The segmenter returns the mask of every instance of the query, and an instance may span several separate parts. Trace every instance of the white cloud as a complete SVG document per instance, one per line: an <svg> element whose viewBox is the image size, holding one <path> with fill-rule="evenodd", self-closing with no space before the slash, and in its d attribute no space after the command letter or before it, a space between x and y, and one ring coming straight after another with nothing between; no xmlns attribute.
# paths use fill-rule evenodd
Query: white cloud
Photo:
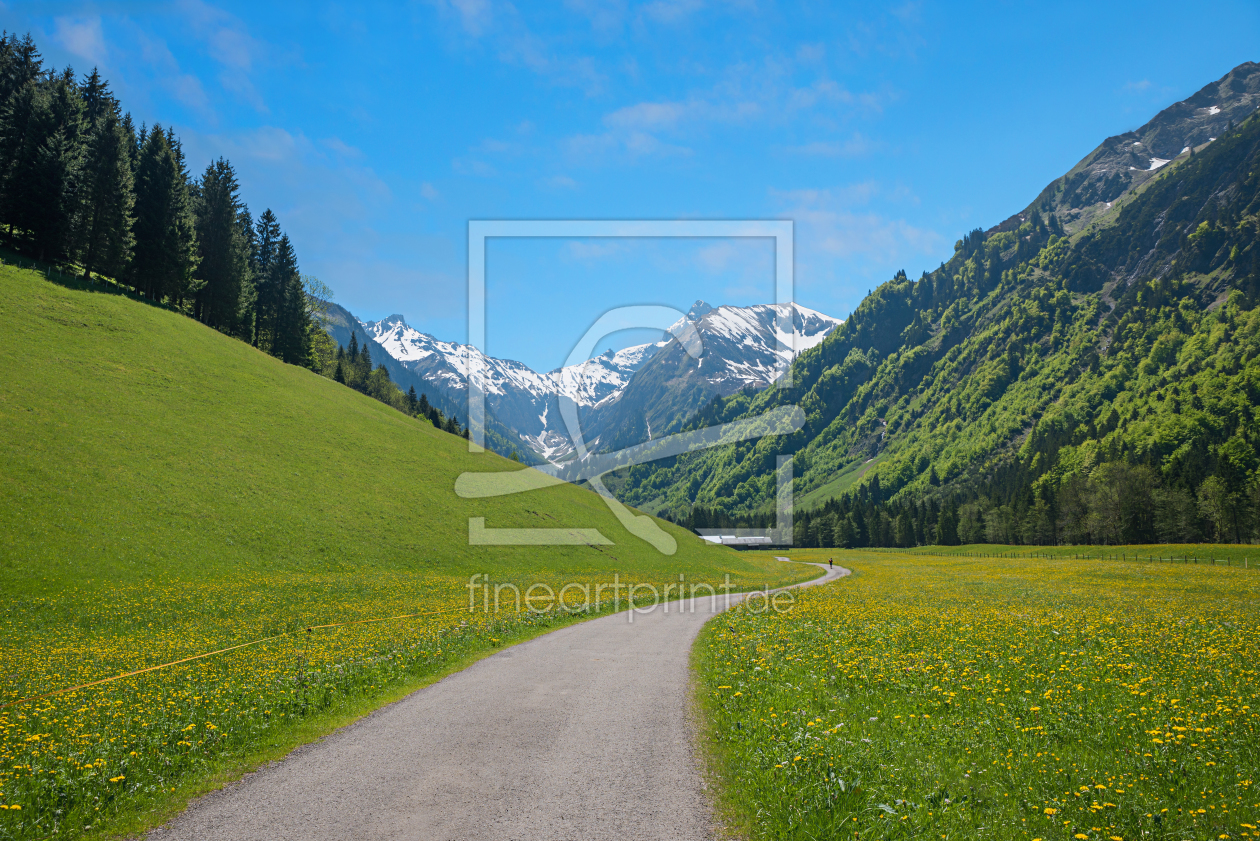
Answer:
<svg viewBox="0 0 1260 841"><path fill-rule="evenodd" d="M243 135L237 142L237 148L245 154L257 159L269 161L278 161L289 160L309 149L310 145L303 137L296 137L284 129L273 126L264 126Z"/></svg>
<svg viewBox="0 0 1260 841"><path fill-rule="evenodd" d="M455 172L464 175L469 175L486 178L492 177L498 173L495 168L489 164L481 160L472 158L461 157L452 160L452 167Z"/></svg>
<svg viewBox="0 0 1260 841"><path fill-rule="evenodd" d="M803 64L816 65L824 62L826 54L826 49L824 44L820 43L802 44L796 50L796 59Z"/></svg>
<svg viewBox="0 0 1260 841"><path fill-rule="evenodd" d="M539 182L540 186L548 188L556 188L568 190L573 190L579 187L578 182L572 178L566 175L557 175L543 179Z"/></svg>
<svg viewBox="0 0 1260 841"><path fill-rule="evenodd" d="M478 37L486 32L493 23L493 10L489 0L449 0L449 7L456 13L465 32L474 37Z"/></svg>
<svg viewBox="0 0 1260 841"><path fill-rule="evenodd" d="M801 155L825 157L857 157L868 154L875 149L875 144L859 133L855 133L846 141L816 141L796 146L786 147L788 152Z"/></svg>
<svg viewBox="0 0 1260 841"><path fill-rule="evenodd" d="M106 61L107 51L103 33L101 18L96 16L82 18L62 16L55 19L54 39L69 52L96 65L102 64Z"/></svg>
<svg viewBox="0 0 1260 841"><path fill-rule="evenodd" d="M363 158L363 151L346 143L337 137L330 137L319 141L325 146L338 155L348 158Z"/></svg>
<svg viewBox="0 0 1260 841"><path fill-rule="evenodd" d="M565 7L587 18L593 30L606 35L614 34L622 29L627 13L627 5L625 0L565 0Z"/></svg>
<svg viewBox="0 0 1260 841"><path fill-rule="evenodd" d="M562 254L569 259L586 263L597 262L613 256L625 253L628 245L623 240L616 238L587 238L568 240L564 242Z"/></svg>
<svg viewBox="0 0 1260 841"><path fill-rule="evenodd" d="M909 257L935 253L945 246L945 238L935 231L911 225L903 219L891 218L879 212L858 210L882 193L875 182L864 182L833 190L770 191L785 206L781 216L795 220L797 226L799 247L807 262L821 257L842 258L865 257L881 261L907 261ZM903 198L902 191L894 191L893 198Z"/></svg>
<svg viewBox="0 0 1260 841"><path fill-rule="evenodd" d="M649 130L675 126L688 110L688 106L678 102L642 102L634 105L623 107L605 116L604 121L606 125L616 128Z"/></svg>
<svg viewBox="0 0 1260 841"><path fill-rule="evenodd" d="M642 9L642 13L647 17L659 23L676 23L690 16L705 6L703 0L654 0L645 5Z"/></svg>
<svg viewBox="0 0 1260 841"><path fill-rule="evenodd" d="M186 106L201 113L207 119L213 122L216 118L201 81L195 76L183 72L178 62L163 40L152 38L142 31L137 29L133 33L145 66L155 79L157 86L164 89Z"/></svg>
<svg viewBox="0 0 1260 841"><path fill-rule="evenodd" d="M458 20L460 41L483 42L496 51L498 59L506 64L525 67L557 84L583 89L588 95L601 91L605 80L590 56L568 54L549 41L537 35L527 24L520 10L510 2L490 0L435 0L434 4L443 18Z"/></svg>
<svg viewBox="0 0 1260 841"><path fill-rule="evenodd" d="M178 6L195 34L205 43L211 56L222 67L219 79L224 88L246 100L260 113L268 113L269 109L253 82L252 76L259 62L277 53L275 49L251 35L243 21L226 11L210 5L200 0L181 0Z"/></svg>
<svg viewBox="0 0 1260 841"><path fill-rule="evenodd" d="M437 201L440 197L439 191L430 183L426 181L421 184L420 191L422 197L430 201Z"/></svg>

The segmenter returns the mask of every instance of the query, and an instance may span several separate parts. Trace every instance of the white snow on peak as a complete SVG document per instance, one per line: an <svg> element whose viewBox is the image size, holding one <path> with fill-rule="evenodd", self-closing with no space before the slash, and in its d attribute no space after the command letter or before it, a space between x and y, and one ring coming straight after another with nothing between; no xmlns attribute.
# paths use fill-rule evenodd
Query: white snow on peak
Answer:
<svg viewBox="0 0 1260 841"><path fill-rule="evenodd" d="M551 404L562 395L582 407L605 406L619 400L634 374L656 354L676 339L668 335L663 341L608 351L578 364L539 374L520 362L492 357L471 346L438 340L407 325L401 315L374 322L360 322L361 327L395 359L424 380L458 391L466 391L471 370L474 381L487 396L489 409L504 420L508 419L527 442L548 460L563 458L572 452L572 444L562 428L564 424L558 413L550 413ZM777 379L796 355L819 344L842 321L796 304L699 308L695 325L705 349L700 368L711 381L737 385L766 385ZM791 318L791 331L780 330L779 316Z"/></svg>
<svg viewBox="0 0 1260 841"><path fill-rule="evenodd" d="M1153 171L1165 165L1171 161L1169 159L1151 158L1151 164L1148 171Z"/></svg>
<svg viewBox="0 0 1260 841"><path fill-rule="evenodd" d="M534 399L545 402L549 398L562 394L582 406L593 405L624 386L632 375L660 345L645 344L605 353L584 362L545 373L535 372L523 363L488 356L473 346L442 341L412 328L399 315L377 322L359 322L364 330L396 360L421 373L425 379L436 379L460 390L464 390L471 368L475 381L487 395L506 395L511 392L523 393ZM539 404L540 419L545 427L547 422L547 409Z"/></svg>
<svg viewBox="0 0 1260 841"><path fill-rule="evenodd" d="M1211 116L1221 113L1221 108L1218 106L1211 106L1208 110L1208 115Z"/></svg>

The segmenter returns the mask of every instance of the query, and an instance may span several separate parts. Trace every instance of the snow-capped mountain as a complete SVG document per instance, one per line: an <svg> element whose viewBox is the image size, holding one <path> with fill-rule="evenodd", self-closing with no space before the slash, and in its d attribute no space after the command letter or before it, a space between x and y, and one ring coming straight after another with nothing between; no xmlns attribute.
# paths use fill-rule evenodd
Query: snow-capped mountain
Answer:
<svg viewBox="0 0 1260 841"><path fill-rule="evenodd" d="M375 322L359 322L368 336L415 377L443 392L456 402L466 406L468 377L471 366L476 382L486 395L487 414L515 431L530 449L547 459L559 458L573 450L560 418L558 397L566 397L581 407L590 407L622 389L654 349L654 345L642 345L614 352L609 351L577 365L540 373L519 362L487 356L473 346L443 341L410 327L400 314Z"/></svg>
<svg viewBox="0 0 1260 841"><path fill-rule="evenodd" d="M727 396L747 387L764 388L782 376L793 357L823 341L841 320L795 304L744 307L720 306L716 308L698 300L688 313L703 343L700 358L691 358L677 340L663 341L624 387L594 406L583 419L583 434L589 449L594 451L624 448L677 430L716 396ZM792 332L779 331L779 315L790 314Z"/></svg>
<svg viewBox="0 0 1260 841"><path fill-rule="evenodd" d="M712 307L699 300L687 315L700 334L703 350L699 359L692 359L672 336L663 341L604 353L579 364L540 373L519 362L487 356L471 346L443 341L410 327L400 314L373 322L360 321L346 312L341 320L355 322L374 348L385 351L392 377L405 389L410 384L447 405L466 406L470 361L486 398L488 421L515 433L529 450L548 461L562 461L575 450L560 413L560 398L576 403L589 449L621 446L673 431L717 394L728 395L747 386L764 387L780 376L793 356L821 342L840 320L791 304L792 333L781 334L778 329L779 306ZM338 341L345 343L354 323L328 327Z"/></svg>

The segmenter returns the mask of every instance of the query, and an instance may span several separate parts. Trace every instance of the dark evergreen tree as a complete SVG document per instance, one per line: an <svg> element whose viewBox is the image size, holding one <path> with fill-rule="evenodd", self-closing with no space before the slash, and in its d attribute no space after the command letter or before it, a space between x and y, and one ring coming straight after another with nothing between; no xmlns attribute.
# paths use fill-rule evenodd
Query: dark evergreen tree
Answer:
<svg viewBox="0 0 1260 841"><path fill-rule="evenodd" d="M239 223L243 204L239 197L239 186L230 163L221 158L207 166L196 192L198 263L197 277L199 281L194 308L194 317L214 328L233 335L248 335L252 326L243 324L244 311L248 296L246 289L249 277L249 246Z"/></svg>
<svg viewBox="0 0 1260 841"><path fill-rule="evenodd" d="M254 344L259 347L269 349L273 341L281 293L276 285L272 269L281 236L281 231L277 218L270 209L266 209L259 217L256 224L252 263L255 291L254 330Z"/></svg>
<svg viewBox="0 0 1260 841"><path fill-rule="evenodd" d="M85 135L84 106L72 71L68 69L60 74L50 74L23 84L6 105L2 129L5 139L3 151L6 163L3 186L5 222L15 236L17 247L41 260L58 261L70 256L79 207L79 182L84 153Z"/></svg>
<svg viewBox="0 0 1260 841"><path fill-rule="evenodd" d="M278 306L272 328L270 353L290 364L305 364L308 357L310 321L305 292L298 268L296 255L287 235L281 235L276 247L275 255L268 270L268 285L279 292ZM367 368L370 373L370 359ZM366 341L362 349L366 351Z"/></svg>
<svg viewBox="0 0 1260 841"><path fill-rule="evenodd" d="M133 235L134 182L132 171L133 135L120 116L118 104L95 70L83 85L89 137L83 174L82 201L76 238L77 250L87 279L91 279L94 270L118 278L124 273L132 255Z"/></svg>
<svg viewBox="0 0 1260 841"><path fill-rule="evenodd" d="M181 165L181 159L160 126L155 125L146 135L136 175L136 190L133 258L128 270L128 278L138 291L155 301L173 300L179 305L197 291L194 275L198 258L196 251L196 222L187 176Z"/></svg>

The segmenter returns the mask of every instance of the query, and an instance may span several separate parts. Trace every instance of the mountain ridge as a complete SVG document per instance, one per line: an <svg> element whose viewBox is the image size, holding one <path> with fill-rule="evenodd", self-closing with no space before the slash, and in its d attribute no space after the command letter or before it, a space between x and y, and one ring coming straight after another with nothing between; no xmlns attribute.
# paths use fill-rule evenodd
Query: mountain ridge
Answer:
<svg viewBox="0 0 1260 841"><path fill-rule="evenodd" d="M674 327L689 319L695 324L705 349L700 361L692 360L673 336L658 342L607 351L575 365L538 372L517 361L489 356L467 345L444 341L411 327L399 313L377 321L360 320L342 307L332 307L324 326L338 343L347 345L352 331L364 335L374 364L384 364L398 387L424 393L445 414L463 417L467 414L468 353L476 353L487 410L487 432L495 432L488 445L506 455L513 451L535 463L562 461L574 455L574 445L561 421L560 399L576 404L588 448L625 447L647 439L654 424L658 435L675 430L711 398L746 388L765 388L781 375L790 359L819 342L842 321L800 305L792 304L793 333L779 335L777 321L780 305L716 306L698 300ZM669 416L643 409L647 406L670 408ZM643 369L650 369L644 380L634 381Z"/></svg>
<svg viewBox="0 0 1260 841"><path fill-rule="evenodd" d="M1159 112L1191 116L1175 125L1216 139L1195 145L1102 203L1080 205L1069 172L1008 223L967 234L944 266L913 281L902 272L866 297L845 324L794 362L793 386L715 400L692 423L728 422L794 402L806 412L806 427L793 435L730 446L629 469L609 483L626 503L693 523L715 511L736 522L763 519L772 501L774 456L794 454L802 545L910 545L969 537L1004 542L1141 542L1211 534L1237 540L1260 522L1260 425L1253 408L1260 403L1257 332L1260 328L1260 119L1255 118L1260 65L1247 62L1204 90L1227 95L1225 107L1191 104ZM1251 111L1246 120L1215 135L1219 117ZM1166 125L1147 125L1130 134L1140 137L1162 130L1175 143ZM1105 507L1127 497L1142 501L1119 512ZM1063 214L1080 206L1096 210L1064 221ZM1227 533L1223 511L1237 526Z"/></svg>

